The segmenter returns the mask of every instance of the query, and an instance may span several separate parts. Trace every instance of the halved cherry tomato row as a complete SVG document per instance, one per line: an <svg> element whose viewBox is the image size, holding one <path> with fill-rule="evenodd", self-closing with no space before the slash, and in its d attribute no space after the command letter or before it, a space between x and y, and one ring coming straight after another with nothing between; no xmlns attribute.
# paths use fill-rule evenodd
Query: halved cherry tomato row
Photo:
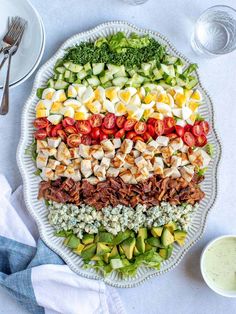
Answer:
<svg viewBox="0 0 236 314"><path fill-rule="evenodd" d="M159 136L164 135L171 138L182 137L186 145L191 146L204 146L207 142L206 136L209 131L209 124L205 121L198 121L193 125L187 125L184 127L177 125L175 119L171 117L167 117L162 120L153 118L149 118L147 122L137 121L133 119L128 119L124 116L117 117L112 113L107 113L104 118L99 114L94 114L87 120L76 121L72 118L67 117L62 120L62 122L56 125L52 125L46 118L39 118L34 120L34 126L38 129L35 133L35 139L45 139L48 135L53 137L60 136L65 143L71 134L80 134L81 142L88 145L93 144L99 144L102 140L113 137L118 138L126 138L131 139L134 141L141 140L145 142L155 139Z"/></svg>
<svg viewBox="0 0 236 314"><path fill-rule="evenodd" d="M200 147L204 147L207 143L207 137L206 137L209 132L209 125L207 121L196 121L194 125L193 126L189 125L187 125L184 127L182 127L178 125L175 126L175 130L178 136L183 138L185 144L191 147L195 146Z"/></svg>

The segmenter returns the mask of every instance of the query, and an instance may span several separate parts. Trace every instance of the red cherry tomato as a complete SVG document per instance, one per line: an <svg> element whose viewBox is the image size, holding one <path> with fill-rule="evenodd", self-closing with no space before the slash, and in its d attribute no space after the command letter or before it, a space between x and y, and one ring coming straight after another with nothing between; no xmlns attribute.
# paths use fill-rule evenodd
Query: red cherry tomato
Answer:
<svg viewBox="0 0 236 314"><path fill-rule="evenodd" d="M139 140L143 142L144 142L144 139L140 136L137 135L135 136L131 139L135 142Z"/></svg>
<svg viewBox="0 0 236 314"><path fill-rule="evenodd" d="M201 135L196 137L195 140L195 145L199 147L202 147L206 145L207 143L207 139L205 135L203 134Z"/></svg>
<svg viewBox="0 0 236 314"><path fill-rule="evenodd" d="M66 142L67 138L67 136L64 130L58 130L57 133L58 136L61 137L62 141Z"/></svg>
<svg viewBox="0 0 236 314"><path fill-rule="evenodd" d="M136 122L136 125L135 123L134 129L137 134L144 134L146 132L147 128L147 126L145 122L143 122L139 121L141 122Z"/></svg>
<svg viewBox="0 0 236 314"><path fill-rule="evenodd" d="M183 141L184 139L185 144L191 147L195 146L195 138L193 134L187 131L187 133L186 131L183 137Z"/></svg>
<svg viewBox="0 0 236 314"><path fill-rule="evenodd" d="M117 131L117 129L116 128L108 129L104 126L106 125L102 125L102 128L101 129L104 134L111 135L115 134Z"/></svg>
<svg viewBox="0 0 236 314"><path fill-rule="evenodd" d="M70 147L78 147L80 145L81 141L81 136L78 134L70 134L67 139L67 145Z"/></svg>
<svg viewBox="0 0 236 314"><path fill-rule="evenodd" d="M209 133L210 127L208 122L206 121L201 121L199 125L203 128L203 132L205 136L206 135Z"/></svg>
<svg viewBox="0 0 236 314"><path fill-rule="evenodd" d="M131 131L134 127L135 123L136 125L136 120L132 119L130 119L126 121L124 125L124 129L127 131Z"/></svg>
<svg viewBox="0 0 236 314"><path fill-rule="evenodd" d="M42 140L46 138L47 137L47 133L45 129L41 129L37 130L34 134L35 139L40 140Z"/></svg>
<svg viewBox="0 0 236 314"><path fill-rule="evenodd" d="M191 131L192 127L191 125L187 124L186 126L185 124L184 131L187 132Z"/></svg>
<svg viewBox="0 0 236 314"><path fill-rule="evenodd" d="M185 132L184 127L177 125L175 126L175 130L177 134L179 137L183 137L183 136Z"/></svg>
<svg viewBox="0 0 236 314"><path fill-rule="evenodd" d="M89 122L90 121L84 120L80 120L76 122L76 127L78 132L82 134L89 134L91 131L91 126Z"/></svg>
<svg viewBox="0 0 236 314"><path fill-rule="evenodd" d="M133 131L129 131L128 133L127 131L126 138L129 139L133 139L133 136L134 138L137 134Z"/></svg>
<svg viewBox="0 0 236 314"><path fill-rule="evenodd" d="M108 139L108 135L102 132L100 132L100 141L102 141L106 139Z"/></svg>
<svg viewBox="0 0 236 314"><path fill-rule="evenodd" d="M126 121L126 117L124 116L120 116L116 118L116 124L119 129L122 129L123 128Z"/></svg>
<svg viewBox="0 0 236 314"><path fill-rule="evenodd" d="M147 124L149 124L153 126L155 126L156 120L158 120L154 118L150 118L147 120Z"/></svg>
<svg viewBox="0 0 236 314"><path fill-rule="evenodd" d="M92 129L91 134L92 139L99 139L100 137L100 128L96 127Z"/></svg>
<svg viewBox="0 0 236 314"><path fill-rule="evenodd" d="M122 138L125 134L125 130L124 129L120 129L119 131L115 133L115 138Z"/></svg>
<svg viewBox="0 0 236 314"><path fill-rule="evenodd" d="M47 124L49 125L46 127L47 136L51 137L49 136L51 136L51 132L53 127L51 124Z"/></svg>
<svg viewBox="0 0 236 314"><path fill-rule="evenodd" d="M172 117L165 117L164 120L164 133L166 134L171 133L173 132L175 128L174 128L176 123L175 119Z"/></svg>
<svg viewBox="0 0 236 314"><path fill-rule="evenodd" d="M179 136L175 133L170 133L166 135L169 139L174 139L178 137Z"/></svg>
<svg viewBox="0 0 236 314"><path fill-rule="evenodd" d="M142 136L142 137L144 141L144 142L148 142L152 140L152 136L148 133L150 132L145 132Z"/></svg>
<svg viewBox="0 0 236 314"><path fill-rule="evenodd" d="M192 130L193 135L197 137L198 136L202 135L203 133L203 126L202 128L201 124L194 124L194 127L193 125L191 132Z"/></svg>
<svg viewBox="0 0 236 314"><path fill-rule="evenodd" d="M60 124L56 124L58 125L53 126L51 130L51 135L52 137L56 137L58 134L57 135L58 130L62 129L62 125Z"/></svg>
<svg viewBox="0 0 236 314"><path fill-rule="evenodd" d="M113 129L115 127L116 123L116 119L115 114L111 113L107 113L109 114L106 114L105 118L104 116L103 124L105 127L105 128L109 129Z"/></svg>
<svg viewBox="0 0 236 314"><path fill-rule="evenodd" d="M82 135L81 139L81 143L85 145L91 145L92 141L92 139L90 135Z"/></svg>
<svg viewBox="0 0 236 314"><path fill-rule="evenodd" d="M155 127L153 125L149 124L147 126L147 130L151 137L154 138L156 137Z"/></svg>
<svg viewBox="0 0 236 314"><path fill-rule="evenodd" d="M67 117L63 119L62 122L63 127L72 126L75 124L75 120L74 119L70 117Z"/></svg>
<svg viewBox="0 0 236 314"><path fill-rule="evenodd" d="M92 139L91 141L91 145L98 145L100 142L100 140Z"/></svg>
<svg viewBox="0 0 236 314"><path fill-rule="evenodd" d="M48 118L38 118L34 120L33 124L36 129L42 129L47 127L49 123L50 122L46 119Z"/></svg>
<svg viewBox="0 0 236 314"><path fill-rule="evenodd" d="M69 126L65 127L64 131L68 134L73 134L78 133L76 127L74 126Z"/></svg>
<svg viewBox="0 0 236 314"><path fill-rule="evenodd" d="M161 136L164 132L164 122L162 120L158 119L156 119L155 126L154 125L155 131L155 133L159 136Z"/></svg>
<svg viewBox="0 0 236 314"><path fill-rule="evenodd" d="M103 119L101 115L99 114L93 114L93 115L89 117L89 122L92 127L92 128L99 127L102 125L102 121Z"/></svg>

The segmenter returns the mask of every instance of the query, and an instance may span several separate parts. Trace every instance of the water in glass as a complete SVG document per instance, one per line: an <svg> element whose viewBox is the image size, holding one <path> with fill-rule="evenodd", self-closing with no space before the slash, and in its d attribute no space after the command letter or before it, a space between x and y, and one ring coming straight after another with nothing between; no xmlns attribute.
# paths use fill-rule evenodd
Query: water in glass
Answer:
<svg viewBox="0 0 236 314"><path fill-rule="evenodd" d="M232 51L236 48L236 11L228 6L222 6L218 5L220 6L215 6L208 9L202 14L196 23L194 33L192 37L192 44L193 48L196 52L203 53L207 54L211 56L215 56L228 53Z"/></svg>

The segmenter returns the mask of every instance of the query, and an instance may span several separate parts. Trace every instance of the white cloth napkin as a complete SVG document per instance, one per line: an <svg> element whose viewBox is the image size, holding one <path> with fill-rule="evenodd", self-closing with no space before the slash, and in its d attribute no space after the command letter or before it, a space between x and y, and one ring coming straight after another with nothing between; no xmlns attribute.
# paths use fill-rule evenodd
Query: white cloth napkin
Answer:
<svg viewBox="0 0 236 314"><path fill-rule="evenodd" d="M72 272L67 265L39 239L37 227L26 209L23 198L22 187L19 187L12 195L10 186L4 176L0 174L0 189L1 193L0 202L0 284L8 290L25 308L34 313L41 313L54 314L58 313L69 314L126 314L116 289L105 285L102 281L91 280L79 276Z"/></svg>

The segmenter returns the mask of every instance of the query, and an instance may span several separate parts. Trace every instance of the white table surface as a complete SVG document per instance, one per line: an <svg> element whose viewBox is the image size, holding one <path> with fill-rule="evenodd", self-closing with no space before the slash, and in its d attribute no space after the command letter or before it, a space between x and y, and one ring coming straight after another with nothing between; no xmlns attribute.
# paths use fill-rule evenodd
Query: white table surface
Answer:
<svg viewBox="0 0 236 314"><path fill-rule="evenodd" d="M189 252L175 269L167 274L154 278L135 288L129 289L118 289L128 313L142 314L146 313L153 314L161 313L194 314L220 314L224 312L228 314L236 313L236 299L230 299L219 296L212 292L203 281L200 273L199 260L202 249L207 242L216 236L236 233L235 204L236 186L234 181L236 176L236 155L234 147L236 143L236 130L235 126L236 114L236 52L218 58L208 59L196 56L190 48L190 37L195 20L204 9L219 3L236 7L236 0L223 0L219 1L209 0L149 0L145 5L134 7L124 3L120 0L31 0L42 17L46 31L46 48L41 64L51 57L58 48L66 39L74 34L91 28L102 22L113 20L126 20L139 26L156 30L168 37L178 49L193 61L199 63L199 72L204 86L209 92L214 102L216 127L223 146L223 153L219 171L219 191L217 200L208 218L206 230L203 237ZM14 189L21 184L21 178L16 163L16 149L20 134L20 124L22 108L31 90L34 77L33 76L20 86L11 90L11 103L9 115L0 118L0 172L5 174ZM26 312L0 288L0 314L20 314Z"/></svg>

